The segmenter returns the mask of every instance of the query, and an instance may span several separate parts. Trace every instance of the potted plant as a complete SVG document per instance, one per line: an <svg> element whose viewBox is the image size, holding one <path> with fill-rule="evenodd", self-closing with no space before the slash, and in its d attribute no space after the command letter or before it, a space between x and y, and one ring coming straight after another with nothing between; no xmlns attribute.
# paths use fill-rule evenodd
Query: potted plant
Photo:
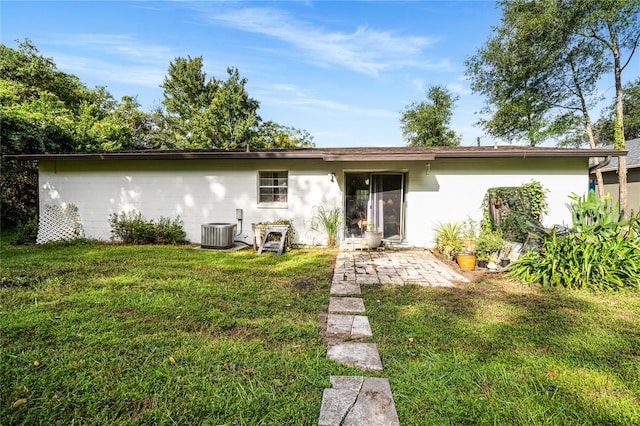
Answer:
<svg viewBox="0 0 640 426"><path fill-rule="evenodd" d="M436 240L436 244L435 249L448 259L452 259L462 248L462 240L463 222L446 222L444 223L438 223L434 229Z"/></svg>
<svg viewBox="0 0 640 426"><path fill-rule="evenodd" d="M510 257L512 249L511 245L506 245L502 251L501 254L500 264L502 267L506 267L510 264L511 260Z"/></svg>
<svg viewBox="0 0 640 426"><path fill-rule="evenodd" d="M476 255L479 268L480 267L487 267L487 263L494 258L496 258L498 253L503 249L505 242L500 231L492 229L490 224L486 225L483 221L480 232L476 241Z"/></svg>
<svg viewBox="0 0 640 426"><path fill-rule="evenodd" d="M462 251L456 255L456 260L461 269L468 270L472 270L475 268L476 260L476 252L477 226L475 221L469 218L464 225L462 233Z"/></svg>
<svg viewBox="0 0 640 426"><path fill-rule="evenodd" d="M377 248L381 245L383 233L380 231L375 230L375 225L371 222L367 222L366 226L365 237L369 249L373 249Z"/></svg>

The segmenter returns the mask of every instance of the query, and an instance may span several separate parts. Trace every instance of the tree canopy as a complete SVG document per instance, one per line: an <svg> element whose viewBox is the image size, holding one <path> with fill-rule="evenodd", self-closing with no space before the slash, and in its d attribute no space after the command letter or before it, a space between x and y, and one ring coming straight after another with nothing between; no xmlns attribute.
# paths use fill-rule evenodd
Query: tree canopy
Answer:
<svg viewBox="0 0 640 426"><path fill-rule="evenodd" d="M623 107L625 136L626 140L630 140L640 138L640 77L634 81L628 83L624 85L624 102ZM614 141L615 101L614 100L609 107L598 120L594 125L597 142L602 145L613 145Z"/></svg>
<svg viewBox="0 0 640 426"><path fill-rule="evenodd" d="M23 40L15 50L0 43L0 154L25 154L91 152L152 149L196 149L281 148L313 147L312 136L306 131L284 126L270 121L264 123L258 114L259 102L250 97L246 89L247 81L236 68L227 68L227 80L207 79L202 67L202 58L176 58L170 63L168 73L161 86L164 90L163 106L149 112L143 111L135 96L125 96L116 101L105 87L88 88L77 76L60 71L52 58L44 57L29 40ZM34 163L17 164L3 159L1 163L0 188L2 192L2 227L10 227L29 221L37 212L37 172Z"/></svg>
<svg viewBox="0 0 640 426"><path fill-rule="evenodd" d="M614 57L621 55L621 49L626 49L628 59L633 55L640 32L638 17L639 0L544 0L533 2L525 0L502 1L498 2L503 13L500 25L493 28L492 34L482 47L465 63L473 91L485 95L487 104L482 113L486 116L478 122L490 135L512 142L524 142L532 146L554 138L558 143L578 145L588 141L594 147L594 141L589 139L590 112L600 99L596 84L605 73L615 72Z"/></svg>
<svg viewBox="0 0 640 426"><path fill-rule="evenodd" d="M427 101L414 102L403 111L401 118L401 127L403 136L410 146L456 146L460 144L461 138L458 134L448 127L450 123L454 106L459 97L452 95L444 86L431 86L427 92Z"/></svg>

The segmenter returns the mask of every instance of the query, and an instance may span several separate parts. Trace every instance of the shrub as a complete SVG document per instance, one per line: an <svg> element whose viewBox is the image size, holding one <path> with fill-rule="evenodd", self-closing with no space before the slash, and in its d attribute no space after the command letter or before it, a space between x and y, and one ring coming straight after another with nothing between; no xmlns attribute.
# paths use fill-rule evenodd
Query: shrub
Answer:
<svg viewBox="0 0 640 426"><path fill-rule="evenodd" d="M569 206L573 219L573 227L563 236L559 236L555 230L545 237L541 246L526 253L511 265L509 275L528 283L539 283L545 286L563 286L569 288L581 288L617 290L626 287L640 288L640 240L637 238L640 220L639 215L626 222L619 221L619 211L608 199L597 200L592 193L584 197L571 196L574 203Z"/></svg>
<svg viewBox="0 0 640 426"><path fill-rule="evenodd" d="M342 211L338 208L327 210L322 206L318 207L314 207L314 213L311 222L311 226L313 230L326 233L327 239L327 245L330 247L335 247L337 240L338 234L342 221Z"/></svg>
<svg viewBox="0 0 640 426"><path fill-rule="evenodd" d="M455 221L453 222L438 223L434 229L436 236L436 246L445 257L449 258L453 257L456 253L460 252L462 248L462 241L464 230L464 223Z"/></svg>
<svg viewBox="0 0 640 426"><path fill-rule="evenodd" d="M119 240L127 244L176 244L185 242L186 233L183 228L183 223L178 216L174 221L168 218L161 217L157 224L152 220L146 221L141 213L134 210L128 213L122 212L119 214L114 213L108 216L111 227L112 240Z"/></svg>
<svg viewBox="0 0 640 426"><path fill-rule="evenodd" d="M483 260L488 261L501 250L505 246L505 242L500 231L496 231L482 227L476 242L476 253L478 260Z"/></svg>
<svg viewBox="0 0 640 426"><path fill-rule="evenodd" d="M289 219L279 219L271 221L260 222L259 225L265 225L263 226L272 225L288 225L289 227L287 234L287 248L293 248L296 243L297 234L293 224L293 221Z"/></svg>
<svg viewBox="0 0 640 426"><path fill-rule="evenodd" d="M18 232L15 238L12 242L13 245L36 244L39 226L37 217L34 217L26 223L18 228Z"/></svg>

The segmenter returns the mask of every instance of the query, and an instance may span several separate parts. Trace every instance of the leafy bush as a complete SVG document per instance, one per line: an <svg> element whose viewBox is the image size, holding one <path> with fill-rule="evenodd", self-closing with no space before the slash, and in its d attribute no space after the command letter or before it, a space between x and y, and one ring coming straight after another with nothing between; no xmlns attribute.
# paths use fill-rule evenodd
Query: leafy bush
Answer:
<svg viewBox="0 0 640 426"><path fill-rule="evenodd" d="M263 226L272 225L288 225L289 227L287 234L287 248L293 248L296 243L297 234L293 224L293 221L289 219L279 219L271 221L260 222L259 225L265 225Z"/></svg>
<svg viewBox="0 0 640 426"><path fill-rule="evenodd" d="M476 242L476 253L478 260L483 260L488 261L505 246L505 242L500 231L496 231L486 227L482 227Z"/></svg>
<svg viewBox="0 0 640 426"><path fill-rule="evenodd" d="M34 244L36 243L38 233L39 225L37 217L34 217L26 223L18 228L18 232L15 238L11 243L15 245Z"/></svg>
<svg viewBox="0 0 640 426"><path fill-rule="evenodd" d="M185 242L186 233L183 228L183 223L178 216L174 221L173 219L161 217L156 224L153 220L146 221L141 213L134 210L128 213L122 212L119 214L114 213L109 216L109 222L111 226L112 239L119 240L127 244L177 244Z"/></svg>
<svg viewBox="0 0 640 426"><path fill-rule="evenodd" d="M445 257L450 258L462 250L462 240L465 228L465 224L463 222L456 221L452 222L438 223L434 229L436 236L436 247Z"/></svg>
<svg viewBox="0 0 640 426"><path fill-rule="evenodd" d="M598 200L593 193L583 197L571 196L574 203L569 206L573 219L573 226L565 236L559 236L554 229L544 240L541 247L527 252L511 265L509 275L528 283L539 283L545 286L563 286L569 288L581 288L617 290L626 287L640 288L640 242L638 238L640 226L640 215L626 222L619 221L619 210L609 199Z"/></svg>

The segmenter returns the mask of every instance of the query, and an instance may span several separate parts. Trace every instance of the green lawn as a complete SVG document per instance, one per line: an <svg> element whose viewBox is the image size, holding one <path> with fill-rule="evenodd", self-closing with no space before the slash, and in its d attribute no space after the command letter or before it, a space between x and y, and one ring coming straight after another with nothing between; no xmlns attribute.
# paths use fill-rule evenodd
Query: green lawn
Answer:
<svg viewBox="0 0 640 426"><path fill-rule="evenodd" d="M518 285L504 281L484 281L452 289L428 289L417 287L370 287L365 293L365 304L387 376L390 380L398 413L403 425L479 424L556 425L640 425L640 293L598 294Z"/></svg>
<svg viewBox="0 0 640 426"><path fill-rule="evenodd" d="M329 375L363 373L326 360L326 345L321 336L321 314L326 313L335 251L318 249L294 250L282 256L245 251L230 253L197 250L190 247L131 247L93 243L31 247L7 246L5 237L0 256L0 424L279 424L304 425L317 423L323 389L330 387ZM385 369L382 375L389 378L402 425L461 424L640 424L640 293L598 294L526 287L503 281L484 281L447 290L416 287L363 286L363 297Z"/></svg>
<svg viewBox="0 0 640 426"><path fill-rule="evenodd" d="M0 283L0 424L190 424L309 424L317 421L323 388L330 387L330 374L353 374L357 371L326 360L326 346L320 334L320 313L327 310L330 277L336 252L325 250L296 250L279 257L269 253L258 257L252 250L230 253L204 251L186 247L129 247L89 243L84 245L19 248L3 245ZM25 399L24 405L13 407L14 402Z"/></svg>

